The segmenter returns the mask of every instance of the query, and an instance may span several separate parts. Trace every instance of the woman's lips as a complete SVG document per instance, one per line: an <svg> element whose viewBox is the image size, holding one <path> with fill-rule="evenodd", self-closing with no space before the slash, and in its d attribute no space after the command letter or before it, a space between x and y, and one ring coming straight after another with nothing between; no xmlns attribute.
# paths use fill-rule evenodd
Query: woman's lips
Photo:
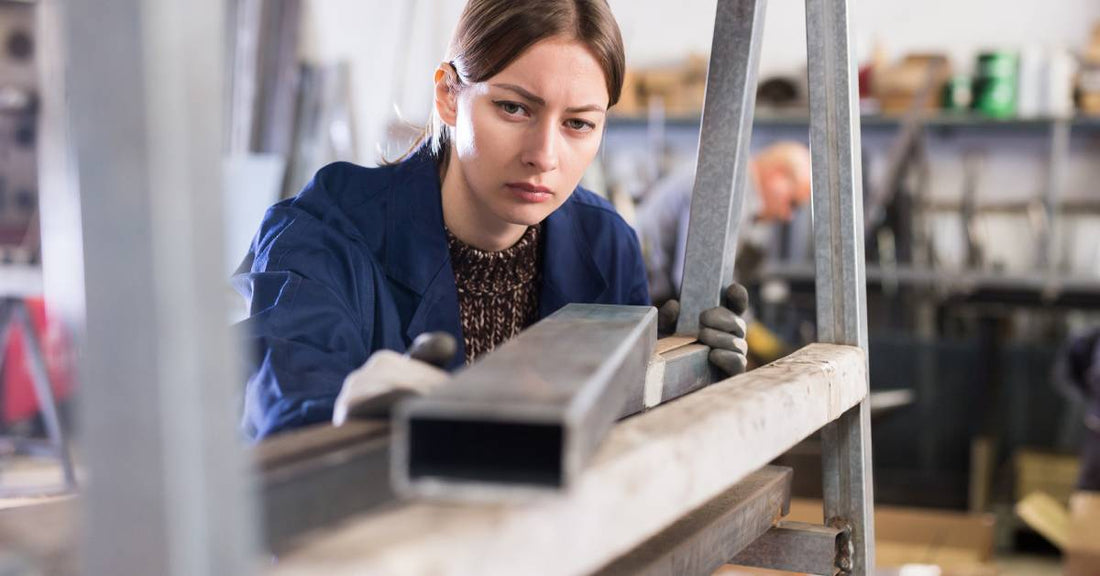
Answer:
<svg viewBox="0 0 1100 576"><path fill-rule="evenodd" d="M518 182L506 183L506 186L516 197L522 201L530 203L540 203L548 201L553 195L552 191L548 188L527 183Z"/></svg>

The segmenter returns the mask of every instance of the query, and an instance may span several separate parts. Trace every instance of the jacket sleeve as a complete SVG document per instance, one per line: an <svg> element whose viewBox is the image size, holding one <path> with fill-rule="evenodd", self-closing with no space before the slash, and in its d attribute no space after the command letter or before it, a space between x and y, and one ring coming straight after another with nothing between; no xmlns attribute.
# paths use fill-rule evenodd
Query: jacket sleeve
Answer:
<svg viewBox="0 0 1100 576"><path fill-rule="evenodd" d="M246 434L256 440L286 429L329 420L345 376L364 363L372 351L373 301L377 293L377 269L366 250L358 250L337 232L291 205L278 205L270 211L248 257L234 280L237 290L249 301L249 317L239 325L246 343L249 376L246 385L242 426Z"/></svg>
<svg viewBox="0 0 1100 576"><path fill-rule="evenodd" d="M629 282L628 281L629 290L626 304L631 305L650 306L651 302L646 269L639 242L636 236L631 229L628 254Z"/></svg>

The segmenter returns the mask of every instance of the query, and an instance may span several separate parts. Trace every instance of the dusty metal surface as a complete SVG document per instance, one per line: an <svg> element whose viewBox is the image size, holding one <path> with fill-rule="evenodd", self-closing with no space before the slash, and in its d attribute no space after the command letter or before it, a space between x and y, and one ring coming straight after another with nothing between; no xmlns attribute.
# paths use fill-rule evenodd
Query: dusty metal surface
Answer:
<svg viewBox="0 0 1100 576"><path fill-rule="evenodd" d="M752 474L671 526L597 572L600 576L645 574L655 575L710 574L764 534L786 513L789 503L792 472L789 468L767 466Z"/></svg>
<svg viewBox="0 0 1100 576"><path fill-rule="evenodd" d="M847 542L842 529L799 522L782 521L730 560L729 564L824 576L832 576L836 573L839 548Z"/></svg>
<svg viewBox="0 0 1100 576"><path fill-rule="evenodd" d="M402 573L508 575L529 573L534 565L542 574L581 574L600 569L715 498L847 410L867 394L865 352L850 346L814 344L774 363L709 386L615 425L571 491L513 503L448 503L417 500L387 506L316 533L280 559L272 574L289 575L325 573L329 576Z"/></svg>

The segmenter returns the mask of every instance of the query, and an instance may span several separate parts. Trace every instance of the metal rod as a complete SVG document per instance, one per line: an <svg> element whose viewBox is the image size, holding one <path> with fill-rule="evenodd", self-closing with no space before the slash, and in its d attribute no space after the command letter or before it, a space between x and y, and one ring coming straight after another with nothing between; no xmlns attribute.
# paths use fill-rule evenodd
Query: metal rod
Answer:
<svg viewBox="0 0 1100 576"><path fill-rule="evenodd" d="M1051 125L1050 152L1047 183L1042 198L1045 225L1040 236L1038 259L1038 268L1045 271L1048 277L1056 277L1062 264L1059 253L1062 215L1061 206L1069 158L1071 118L1056 118Z"/></svg>
<svg viewBox="0 0 1100 576"><path fill-rule="evenodd" d="M91 473L85 489L82 572L93 575L142 574L186 575L249 574L254 570L254 515L246 458L237 433L235 390L239 389L238 355L226 323L222 234L221 128L223 119L224 1L214 0L181 3L174 0L74 0L65 4L69 97L82 211L87 317L80 400L82 444Z"/></svg>
<svg viewBox="0 0 1100 576"><path fill-rule="evenodd" d="M710 574L766 533L788 511L792 473L790 468L766 466L703 505L682 519L595 573L600 576L623 575L663 575Z"/></svg>
<svg viewBox="0 0 1100 576"><path fill-rule="evenodd" d="M732 558L729 563L735 565L825 576L833 576L837 570L836 566L839 548L844 545L844 531L837 528L797 522L782 521Z"/></svg>
<svg viewBox="0 0 1100 576"><path fill-rule="evenodd" d="M622 411L630 393L642 385L656 342L656 309L649 307L570 304L503 345L484 359L457 374L453 380L438 391L399 406L394 419L393 472L397 493L435 496L489 498L507 497L511 493L568 487Z"/></svg>
<svg viewBox="0 0 1100 576"><path fill-rule="evenodd" d="M681 309L676 331L681 334L697 334L700 313L720 304L721 292L733 279L736 245L744 201L748 160L755 103L758 66L766 4L766 0L718 0L700 135L699 149L690 213L681 296Z"/></svg>
<svg viewBox="0 0 1100 576"><path fill-rule="evenodd" d="M863 208L860 135L855 66L851 51L847 0L806 0L807 45L810 105L810 140L812 159L812 208L815 237L816 292L818 337L820 342L854 345L867 351L865 259L863 241ZM849 565L842 566L846 573L862 576L872 573L874 557L873 503L869 404L867 398L822 429L823 451L824 504L827 525L845 524L850 528L853 550Z"/></svg>
<svg viewBox="0 0 1100 576"><path fill-rule="evenodd" d="M23 339L30 375L44 423L55 455L61 463L66 488L73 490L76 486L76 477L68 446L67 436L62 429L55 399L40 345L40 340L27 310L26 304L21 300L15 300L13 304L13 322L22 326ZM0 347L0 353L5 349Z"/></svg>

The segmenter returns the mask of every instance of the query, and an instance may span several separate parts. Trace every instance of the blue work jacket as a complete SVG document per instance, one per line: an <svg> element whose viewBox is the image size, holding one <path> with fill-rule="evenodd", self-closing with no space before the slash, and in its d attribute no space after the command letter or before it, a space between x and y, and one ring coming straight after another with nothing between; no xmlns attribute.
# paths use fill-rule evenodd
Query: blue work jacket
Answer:
<svg viewBox="0 0 1100 576"><path fill-rule="evenodd" d="M249 304L249 317L239 325L246 339L250 365L244 405L243 431L257 440L278 431L331 419L334 402L345 378L379 348L403 352L418 334L442 330L455 336L459 349L449 369L458 368L465 358L457 292L444 225L436 159L424 148L399 164L371 169L340 162L322 168L297 196L270 207L233 282ZM649 305L645 269L635 233L606 201L579 186L567 201L543 222L539 318L545 317L568 303Z"/></svg>

